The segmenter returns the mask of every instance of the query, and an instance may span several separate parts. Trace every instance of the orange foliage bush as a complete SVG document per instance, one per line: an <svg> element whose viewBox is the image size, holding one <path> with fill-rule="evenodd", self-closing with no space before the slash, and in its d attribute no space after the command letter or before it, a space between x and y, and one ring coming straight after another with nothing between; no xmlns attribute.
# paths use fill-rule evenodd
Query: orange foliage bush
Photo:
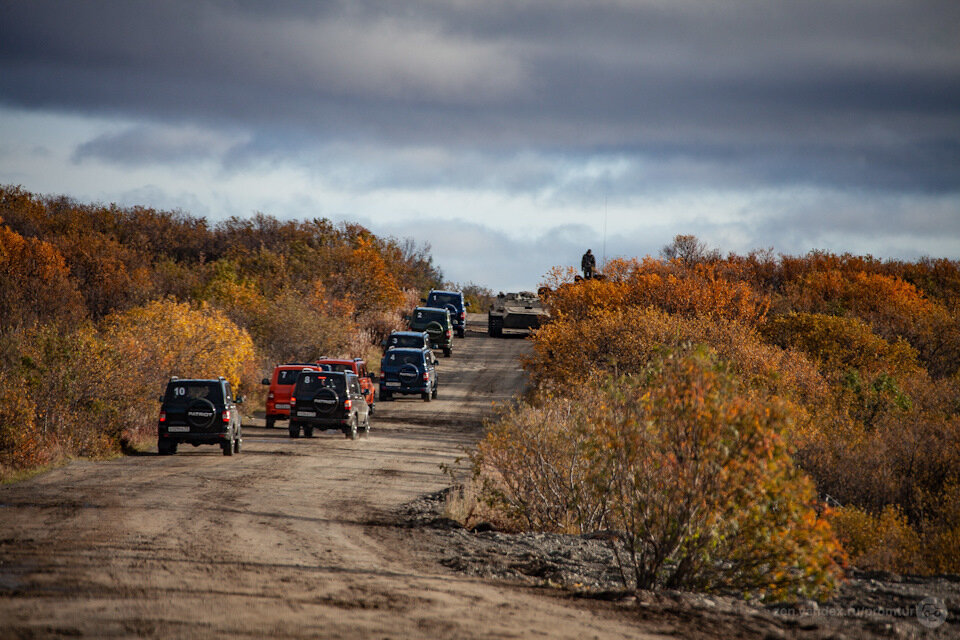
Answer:
<svg viewBox="0 0 960 640"><path fill-rule="evenodd" d="M877 334L892 342L902 338L917 350L920 358L934 377L950 376L957 371L960 354L960 324L942 304L924 297L914 286L899 278L880 274L861 272L848 273L838 270L812 272L786 286L783 306L796 311L858 317L868 323Z"/></svg>
<svg viewBox="0 0 960 640"><path fill-rule="evenodd" d="M546 397L540 406L521 405L491 425L474 458L475 470L487 478L485 489L489 500L532 528L584 532L603 527L615 531L625 581L638 588L668 587L747 592L770 598L828 595L838 576L841 553L828 524L815 513L813 484L792 464L784 434L793 418L789 406L745 389L705 352L659 358L640 375L610 378L603 382L573 386L561 397Z"/></svg>
<svg viewBox="0 0 960 640"><path fill-rule="evenodd" d="M0 225L0 306L0 330L8 331L20 327L32 327L39 323L50 322L69 324L75 322L84 315L82 299L74 284L69 280L69 272L63 257L52 244L31 238L25 238L7 227Z"/></svg>
<svg viewBox="0 0 960 640"><path fill-rule="evenodd" d="M642 260L612 260L605 266L607 278L574 283L565 283L553 289L548 298L551 312L560 317L582 318L597 308L647 307L653 306L664 311L690 317L704 316L734 320L752 326L758 323L765 315L768 305L767 300L748 285L721 275L715 264L695 264L688 266L664 263L650 258Z"/></svg>

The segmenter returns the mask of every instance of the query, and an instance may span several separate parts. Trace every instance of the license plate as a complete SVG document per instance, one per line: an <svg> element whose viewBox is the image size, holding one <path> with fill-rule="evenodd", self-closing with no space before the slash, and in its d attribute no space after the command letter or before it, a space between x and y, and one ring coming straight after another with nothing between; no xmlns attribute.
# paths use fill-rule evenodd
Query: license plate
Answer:
<svg viewBox="0 0 960 640"><path fill-rule="evenodd" d="M190 426L170 426L166 429L171 433L176 432L190 432Z"/></svg>
<svg viewBox="0 0 960 640"><path fill-rule="evenodd" d="M312 417L316 415L316 412L312 411L297 411L297 415L301 417Z"/></svg>
<svg viewBox="0 0 960 640"><path fill-rule="evenodd" d="M290 404L284 403L277 403L276 405L275 403L275 408L280 409L290 409Z"/></svg>
<svg viewBox="0 0 960 640"><path fill-rule="evenodd" d="M398 382L394 381L395 382L386 382L386 386L389 387L400 387L402 383Z"/></svg>

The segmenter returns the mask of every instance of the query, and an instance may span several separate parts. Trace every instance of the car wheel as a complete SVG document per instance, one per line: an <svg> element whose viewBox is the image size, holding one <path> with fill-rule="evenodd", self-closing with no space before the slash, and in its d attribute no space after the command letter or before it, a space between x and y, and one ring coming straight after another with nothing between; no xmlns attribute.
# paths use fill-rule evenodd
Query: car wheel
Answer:
<svg viewBox="0 0 960 640"><path fill-rule="evenodd" d="M448 347L447 347L443 349L444 356L449 358L452 354L452 348Z"/></svg>
<svg viewBox="0 0 960 640"><path fill-rule="evenodd" d="M457 336L460 338L465 338L465 330L464 328L460 328L457 332Z"/></svg>
<svg viewBox="0 0 960 640"><path fill-rule="evenodd" d="M436 399L438 396L438 385L435 385L433 389L431 395L433 399Z"/></svg>
<svg viewBox="0 0 960 640"><path fill-rule="evenodd" d="M345 431L345 435L348 439L355 440L358 438L358 421L356 416L353 416L348 425Z"/></svg>
<svg viewBox="0 0 960 640"><path fill-rule="evenodd" d="M266 428L269 429L273 429L275 425L275 420L277 419L273 416L267 416L265 423Z"/></svg>
<svg viewBox="0 0 960 640"><path fill-rule="evenodd" d="M232 456L234 452L233 449L233 444L232 440L221 442L221 446L224 456Z"/></svg>
<svg viewBox="0 0 960 640"><path fill-rule="evenodd" d="M241 446L242 440L239 436L234 440L233 447L233 452L236 453L240 453L241 450Z"/></svg>
<svg viewBox="0 0 960 640"><path fill-rule="evenodd" d="M304 425L303 430L304 437L309 438L313 438L314 428L313 426L308 426Z"/></svg>
<svg viewBox="0 0 960 640"><path fill-rule="evenodd" d="M291 420L290 424L288 429L290 438L298 438L300 434L300 424Z"/></svg>
<svg viewBox="0 0 960 640"><path fill-rule="evenodd" d="M162 438L158 439L158 455L170 455L174 453L175 449L170 440Z"/></svg>
<svg viewBox="0 0 960 640"><path fill-rule="evenodd" d="M424 392L420 394L424 402L430 402L431 400L431 393L429 392Z"/></svg>
<svg viewBox="0 0 960 640"><path fill-rule="evenodd" d="M383 401L391 401L393 400L393 396L391 392L381 392L380 396L380 400Z"/></svg>

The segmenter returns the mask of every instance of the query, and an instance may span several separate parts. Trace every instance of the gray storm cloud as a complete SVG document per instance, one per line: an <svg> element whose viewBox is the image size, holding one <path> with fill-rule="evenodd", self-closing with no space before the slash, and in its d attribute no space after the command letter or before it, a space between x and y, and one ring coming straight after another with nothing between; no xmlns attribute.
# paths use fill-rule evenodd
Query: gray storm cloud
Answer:
<svg viewBox="0 0 960 640"><path fill-rule="evenodd" d="M714 192L821 192L820 200L758 196L736 219L702 220L699 229L720 239L786 239L787 250L824 239L910 237L914 248L955 225L960 183L960 3L953 0L692 1L553 0L462 2L256 2L252 0L63 2L0 0L0 108L118 119L123 123L76 146L70 157L80 166L218 163L223 174L243 174L265 166L287 166L343 191L400 190L408 193L444 190L523 196L546 208L603 202L629 207L659 194ZM656 249L641 239L637 250ZM761 216L752 209L773 206Z"/></svg>

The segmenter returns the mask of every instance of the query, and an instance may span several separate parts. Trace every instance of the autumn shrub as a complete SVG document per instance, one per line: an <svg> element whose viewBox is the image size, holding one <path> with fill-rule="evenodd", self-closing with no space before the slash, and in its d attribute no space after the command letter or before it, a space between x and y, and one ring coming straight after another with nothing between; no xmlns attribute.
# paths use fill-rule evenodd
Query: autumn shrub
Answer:
<svg viewBox="0 0 960 640"><path fill-rule="evenodd" d="M611 260L606 267L608 277L575 283L565 282L552 286L564 274L557 270L543 285L552 287L548 299L550 311L558 317L583 318L597 309L614 309L628 307L655 307L663 311L688 317L706 317L734 320L753 327L765 316L769 302L748 284L723 276L715 264L709 263L681 264L664 262L650 258L641 260Z"/></svg>
<svg viewBox="0 0 960 640"><path fill-rule="evenodd" d="M830 520L852 562L862 568L913 574L960 574L960 483L948 485L938 496L927 498L936 501L935 516L912 525L906 515L895 505L888 505L878 512L871 512L856 506L843 507L833 511Z"/></svg>
<svg viewBox="0 0 960 640"><path fill-rule="evenodd" d="M757 331L736 321L709 317L685 317L652 308L625 307L620 309L595 309L583 318L561 317L536 331L532 353L523 361L534 387L541 389L562 389L575 382L586 372L603 372L611 374L640 372L665 348L674 348L691 343L707 344L718 352L749 386L792 399L799 405L808 407L813 415L829 408L830 389L815 367L800 353L764 343Z"/></svg>
<svg viewBox="0 0 960 640"><path fill-rule="evenodd" d="M793 311L856 317L868 323L875 333L893 343L902 338L918 351L920 360L934 377L950 376L957 371L960 364L960 323L943 304L927 298L912 285L897 277L875 273L830 270L810 272L802 278L788 284L785 289L785 304Z"/></svg>
<svg viewBox="0 0 960 640"><path fill-rule="evenodd" d="M785 435L792 421L791 405L747 389L706 349L693 349L656 358L643 372L593 382L583 379L563 395L543 399L541 406L521 405L490 426L474 457L477 471L488 478L486 494L526 526L549 530L587 532L600 528L612 529L625 580L637 588L667 587L747 592L774 599L791 595L824 596L833 588L839 569L840 550L827 523L814 511L816 496L812 482L793 464Z"/></svg>
<svg viewBox="0 0 960 640"><path fill-rule="evenodd" d="M0 374L0 480L15 471L42 466L50 462L52 458L50 438L39 429L34 419L36 407L30 399L28 387L20 377L8 374Z"/></svg>
<svg viewBox="0 0 960 640"><path fill-rule="evenodd" d="M26 238L0 223L0 310L0 331L28 328L45 323L67 325L79 321L85 314L82 298L74 283L69 279L69 270L61 253L51 244L35 238Z"/></svg>

